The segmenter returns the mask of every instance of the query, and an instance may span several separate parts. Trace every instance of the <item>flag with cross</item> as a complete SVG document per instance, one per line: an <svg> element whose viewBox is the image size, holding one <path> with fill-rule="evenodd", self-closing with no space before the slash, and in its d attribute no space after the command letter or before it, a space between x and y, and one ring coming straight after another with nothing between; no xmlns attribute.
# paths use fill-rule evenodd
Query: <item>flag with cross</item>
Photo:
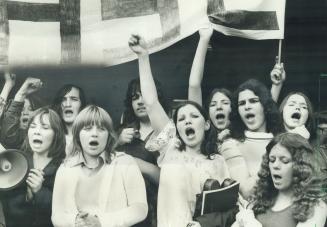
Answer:
<svg viewBox="0 0 327 227"><path fill-rule="evenodd" d="M101 65L114 65L135 59L135 55L130 50L127 44L128 39L131 33L138 33L145 37L149 45L150 52L155 52L167 47L197 31L202 26L210 22L216 30L228 35L234 35L254 39L279 39L283 37L285 0L151 0L0 0L0 65L78 65L82 64Z"/></svg>

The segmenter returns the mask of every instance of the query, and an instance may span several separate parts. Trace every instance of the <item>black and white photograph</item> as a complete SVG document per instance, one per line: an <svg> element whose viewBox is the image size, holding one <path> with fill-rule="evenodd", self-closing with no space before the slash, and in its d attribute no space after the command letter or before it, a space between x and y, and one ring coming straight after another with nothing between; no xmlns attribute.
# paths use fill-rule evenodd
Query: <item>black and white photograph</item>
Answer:
<svg viewBox="0 0 327 227"><path fill-rule="evenodd" d="M327 227L327 0L298 1L283 0L0 0L0 227Z"/></svg>

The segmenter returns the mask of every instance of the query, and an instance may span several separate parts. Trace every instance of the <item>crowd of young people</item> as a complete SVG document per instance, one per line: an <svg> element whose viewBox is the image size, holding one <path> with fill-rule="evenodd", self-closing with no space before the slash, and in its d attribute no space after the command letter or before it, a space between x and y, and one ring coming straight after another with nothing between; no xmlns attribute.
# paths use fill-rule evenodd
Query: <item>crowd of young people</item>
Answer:
<svg viewBox="0 0 327 227"><path fill-rule="evenodd" d="M0 193L1 206L0 223L9 227L27 226L36 227L80 227L85 226L100 227L121 226L166 227L233 226L238 227L311 226L324 227L327 214L325 183L326 177L326 151L322 133L316 131L316 124L324 127L324 122L317 122L310 99L302 92L293 92L286 96L278 109L277 100L286 76L283 65L277 63L271 73L272 85L270 91L262 82L252 79L244 82L233 92L225 88L217 88L211 92L207 101L203 103L201 86L207 49L213 31L209 27L199 30L200 38L193 62L189 80L188 99L180 103L171 110L166 103L160 84L152 75L147 44L142 36L133 33L129 40L130 49L138 56L139 76L129 83L120 125L114 125L110 115L101 107L87 103L83 89L73 84L66 85L59 90L51 104L43 105L34 93L43 87L39 78L27 78L11 101L7 101L10 92L15 85L16 76L8 72L4 74L5 82L0 97L0 141L5 149L19 149L25 154L30 164L26 180L16 188ZM214 179L221 183L229 177L239 182L239 202L229 214L234 223L222 224L206 216L200 220L194 217L198 194L202 192L206 180Z"/></svg>

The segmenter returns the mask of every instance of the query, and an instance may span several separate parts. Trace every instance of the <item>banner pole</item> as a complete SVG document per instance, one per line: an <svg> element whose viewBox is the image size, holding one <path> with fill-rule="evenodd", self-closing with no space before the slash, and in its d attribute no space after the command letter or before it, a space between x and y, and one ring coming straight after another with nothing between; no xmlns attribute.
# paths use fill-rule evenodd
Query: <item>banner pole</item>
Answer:
<svg viewBox="0 0 327 227"><path fill-rule="evenodd" d="M279 43L278 54L278 63L280 66L281 62L281 55L282 43L282 39L279 39Z"/></svg>

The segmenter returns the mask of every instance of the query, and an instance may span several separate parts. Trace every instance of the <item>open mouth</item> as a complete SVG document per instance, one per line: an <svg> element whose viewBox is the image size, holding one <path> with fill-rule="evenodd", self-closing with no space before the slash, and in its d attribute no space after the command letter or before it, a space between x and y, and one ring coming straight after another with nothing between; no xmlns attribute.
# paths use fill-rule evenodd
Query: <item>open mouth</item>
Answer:
<svg viewBox="0 0 327 227"><path fill-rule="evenodd" d="M144 107L139 107L141 108L137 108L137 111L144 112L142 111L146 111L146 108Z"/></svg>
<svg viewBox="0 0 327 227"><path fill-rule="evenodd" d="M42 141L38 139L34 139L33 142L35 144L42 144L43 142Z"/></svg>
<svg viewBox="0 0 327 227"><path fill-rule="evenodd" d="M71 110L66 110L65 109L64 114L73 114L73 111Z"/></svg>
<svg viewBox="0 0 327 227"><path fill-rule="evenodd" d="M282 178L280 175L275 174L274 173L273 178L278 181L279 180Z"/></svg>
<svg viewBox="0 0 327 227"><path fill-rule="evenodd" d="M195 134L195 130L192 128L187 128L185 132L185 133L187 137L192 136Z"/></svg>
<svg viewBox="0 0 327 227"><path fill-rule="evenodd" d="M299 120L301 118L301 114L297 112L295 114L294 112L291 116L292 120L293 119Z"/></svg>
<svg viewBox="0 0 327 227"><path fill-rule="evenodd" d="M216 116L217 121L218 120L222 120L225 119L225 115L221 113L218 113Z"/></svg>
<svg viewBox="0 0 327 227"><path fill-rule="evenodd" d="M252 119L256 116L254 114L250 113L248 114L246 114L245 117L247 119Z"/></svg>
<svg viewBox="0 0 327 227"><path fill-rule="evenodd" d="M23 117L21 121L23 121L21 122L25 124L28 123L29 119L28 117L27 117Z"/></svg>
<svg viewBox="0 0 327 227"><path fill-rule="evenodd" d="M97 146L99 144L98 141L90 141L89 145L92 146Z"/></svg>

